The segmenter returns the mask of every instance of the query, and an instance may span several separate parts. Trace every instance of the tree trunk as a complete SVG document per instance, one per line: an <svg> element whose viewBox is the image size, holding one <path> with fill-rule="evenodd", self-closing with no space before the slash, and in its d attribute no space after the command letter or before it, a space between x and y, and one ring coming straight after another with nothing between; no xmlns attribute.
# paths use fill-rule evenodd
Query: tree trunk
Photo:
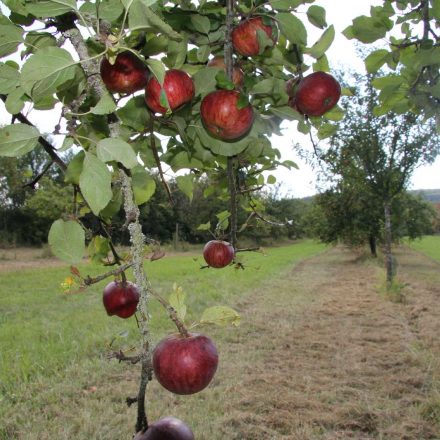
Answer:
<svg viewBox="0 0 440 440"><path fill-rule="evenodd" d="M391 214L391 207L388 201L384 205L385 227L385 251L386 273L386 280L387 288L390 288L392 284L394 276L393 258L392 251L392 237Z"/></svg>
<svg viewBox="0 0 440 440"><path fill-rule="evenodd" d="M376 238L372 233L369 237L369 243L371 254L372 256L376 258L377 256L377 247Z"/></svg>

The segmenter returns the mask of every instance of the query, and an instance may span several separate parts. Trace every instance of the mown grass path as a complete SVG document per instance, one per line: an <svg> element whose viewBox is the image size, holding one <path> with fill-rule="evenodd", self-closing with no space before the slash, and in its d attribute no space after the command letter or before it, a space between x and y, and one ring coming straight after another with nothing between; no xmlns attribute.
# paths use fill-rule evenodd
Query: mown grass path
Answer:
<svg viewBox="0 0 440 440"><path fill-rule="evenodd" d="M401 292L404 303L394 303L380 291L383 273L380 263L342 248L333 248L317 255L323 249L306 243L304 247L277 250L270 258L273 265L250 271L254 262L244 272L247 276L238 283L240 272L194 272L189 266L178 265L188 284L192 282L205 292L214 287L216 292L226 291L226 303L234 306L242 314L242 324L238 329L210 328L201 330L215 340L220 354L219 370L210 386L202 392L191 396L176 396L163 389L154 381L148 388L150 420L169 415L179 417L192 427L197 440L319 440L355 439L413 440L440 439L440 264L406 247L398 250L399 280L406 285ZM129 439L136 410L125 406L125 398L136 393L139 367L116 364L98 356L95 345L91 351L80 351L70 366L63 357L58 361L67 365L63 370L54 369L48 378L38 375L28 386L26 394L9 395L10 406L5 412L0 433L0 440L94 439L99 440ZM98 314L101 306L88 300L89 313ZM212 290L209 301L219 299Z"/></svg>

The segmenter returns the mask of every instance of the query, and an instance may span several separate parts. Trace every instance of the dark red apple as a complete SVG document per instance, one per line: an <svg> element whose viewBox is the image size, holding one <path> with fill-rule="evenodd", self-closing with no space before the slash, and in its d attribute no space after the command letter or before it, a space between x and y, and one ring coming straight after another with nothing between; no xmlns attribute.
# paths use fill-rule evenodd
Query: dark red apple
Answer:
<svg viewBox="0 0 440 440"><path fill-rule="evenodd" d="M140 295L136 285L128 281L111 281L105 288L103 292L103 303L108 315L116 315L124 319L132 316L136 311Z"/></svg>
<svg viewBox="0 0 440 440"><path fill-rule="evenodd" d="M217 350L212 340L203 335L197 334L190 334L188 338L184 336L180 335L171 335L161 340L154 350L153 355L153 368L156 378L163 387L176 394L191 394L199 392L209 384L213 377L216 371L218 363L218 355Z"/></svg>
<svg viewBox="0 0 440 440"><path fill-rule="evenodd" d="M203 252L203 256L206 262L210 267L217 268L222 268L228 265L233 261L235 253L233 246L229 243L224 241L217 240L213 240L206 243Z"/></svg>
<svg viewBox="0 0 440 440"><path fill-rule="evenodd" d="M165 417L150 425L147 430L148 431L138 433L133 440L194 440L194 435L191 429L183 422L181 420L174 417Z"/></svg>
<svg viewBox="0 0 440 440"><path fill-rule="evenodd" d="M318 71L311 74L303 78L297 86L294 102L295 107L302 113L309 116L321 116L336 105L341 95L341 87L334 77L327 73Z"/></svg>
<svg viewBox="0 0 440 440"><path fill-rule="evenodd" d="M113 65L109 62L107 58L102 58L100 69L102 79L108 90L114 93L126 93L130 94L145 87L148 80L149 71L142 61L131 52L126 51L118 54Z"/></svg>
<svg viewBox="0 0 440 440"><path fill-rule="evenodd" d="M150 77L145 90L145 100L148 107L155 113L165 114L168 109L162 105L160 99L162 90L165 92L169 106L172 111L191 101L193 98L195 93L195 89L193 81L190 75L181 70L171 69L166 72L162 89L159 83L155 77Z"/></svg>
<svg viewBox="0 0 440 440"><path fill-rule="evenodd" d="M254 17L249 19L244 20L233 29L231 34L233 47L236 52L244 56L254 56L260 54L260 43L259 45L257 30L259 29L265 32L265 33L275 44L278 38L278 30L275 22L273 19L266 17ZM266 21L271 24L265 24Z"/></svg>
<svg viewBox="0 0 440 440"><path fill-rule="evenodd" d="M234 65L232 74L233 74L232 82L233 82L235 86L240 86L243 84L244 78L244 73L242 69L237 66ZM207 66L210 67L217 67L222 68L226 73L226 67L224 59L225 58L221 56L217 56L208 62Z"/></svg>
<svg viewBox="0 0 440 440"><path fill-rule="evenodd" d="M254 116L252 107L250 104L243 108L239 109L237 105L240 95L239 91L217 90L206 95L202 101L200 111L202 121L207 131L215 137L224 140L235 140L246 134L250 129L252 125Z"/></svg>

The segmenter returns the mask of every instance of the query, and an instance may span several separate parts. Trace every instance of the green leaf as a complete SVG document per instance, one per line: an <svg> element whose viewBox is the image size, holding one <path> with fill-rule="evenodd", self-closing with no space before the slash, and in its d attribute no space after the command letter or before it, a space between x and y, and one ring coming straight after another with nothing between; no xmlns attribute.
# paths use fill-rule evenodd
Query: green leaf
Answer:
<svg viewBox="0 0 440 440"><path fill-rule="evenodd" d="M20 113L24 106L25 100L25 93L22 87L18 87L10 93L7 98L5 104L6 110L12 115Z"/></svg>
<svg viewBox="0 0 440 440"><path fill-rule="evenodd" d="M123 202L123 198L121 189L114 186L113 191L113 196L112 198L105 208L100 212L100 216L105 219L110 220L111 220L113 216L117 214L119 212Z"/></svg>
<svg viewBox="0 0 440 440"><path fill-rule="evenodd" d="M279 24L281 33L292 43L297 44L303 45L307 45L307 32L305 27L301 20L294 15L289 13L277 13L277 20Z"/></svg>
<svg viewBox="0 0 440 440"><path fill-rule="evenodd" d="M275 176L273 175L269 175L267 178L267 183L270 184L275 184L277 180Z"/></svg>
<svg viewBox="0 0 440 440"><path fill-rule="evenodd" d="M324 8L320 6L315 5L311 5L307 11L307 16L309 21L315 26L319 28L323 29L327 26L326 21L326 12Z"/></svg>
<svg viewBox="0 0 440 440"><path fill-rule="evenodd" d="M44 32L31 31L26 35L25 42L26 50L24 51L24 55L28 55L36 52L41 49L45 47L55 47L57 42L56 38L52 35L50 33Z"/></svg>
<svg viewBox="0 0 440 440"><path fill-rule="evenodd" d="M152 59L147 59L146 63L153 74L161 86L163 86L164 78L165 78L166 70L164 65L160 60Z"/></svg>
<svg viewBox="0 0 440 440"><path fill-rule="evenodd" d="M253 94L270 94L273 92L275 84L274 78L266 78L256 83L251 90L252 95Z"/></svg>
<svg viewBox="0 0 440 440"><path fill-rule="evenodd" d="M182 38L178 32L174 31L172 27L164 21L149 8L143 0L134 0L131 5L129 11L129 26L131 31L140 30L153 30L151 31L162 33L174 40L180 41Z"/></svg>
<svg viewBox="0 0 440 440"><path fill-rule="evenodd" d="M52 93L56 91L58 87L70 80L74 79L76 63L72 58L69 52L63 49L56 47L48 47L40 50L29 58L22 68L21 83L27 93L36 99Z"/></svg>
<svg viewBox="0 0 440 440"><path fill-rule="evenodd" d="M195 14L191 15L191 24L194 26L195 30L201 33L205 34L209 34L211 26L210 25L210 21L208 17L200 15L196 15Z"/></svg>
<svg viewBox="0 0 440 440"><path fill-rule="evenodd" d="M66 183L70 183L72 184L79 185L79 181L81 173L83 169L83 165L85 157L85 152L83 151L78 152L69 163L64 177Z"/></svg>
<svg viewBox="0 0 440 440"><path fill-rule="evenodd" d="M141 166L139 165L132 169L132 183L135 202L138 205L145 203L151 198L154 193L156 189L156 184L154 180L146 170Z"/></svg>
<svg viewBox="0 0 440 440"><path fill-rule="evenodd" d="M110 251L109 239L98 235L93 237L88 246L87 251L88 249L88 254L92 262L100 263L107 258Z"/></svg>
<svg viewBox="0 0 440 440"><path fill-rule="evenodd" d="M321 58L332 44L335 36L335 31L333 25L331 25L324 31L320 38L310 49L306 50L306 54L307 53L316 59Z"/></svg>
<svg viewBox="0 0 440 440"><path fill-rule="evenodd" d="M334 107L325 113L325 118L332 121L338 121L342 120L345 114L342 108L338 106L336 106Z"/></svg>
<svg viewBox="0 0 440 440"><path fill-rule="evenodd" d="M209 231L211 227L211 226L210 222L206 222L208 223L200 224L197 228L197 230L204 231Z"/></svg>
<svg viewBox="0 0 440 440"><path fill-rule="evenodd" d="M37 146L40 133L36 128L25 124L13 124L0 128L0 156L13 157L18 157L29 152Z"/></svg>
<svg viewBox="0 0 440 440"><path fill-rule="evenodd" d="M128 126L139 132L143 132L148 125L149 121L149 114L147 106L145 104L145 100L143 95L141 96L137 96L129 100L125 105L125 106L117 111L117 114L123 124Z"/></svg>
<svg viewBox="0 0 440 440"><path fill-rule="evenodd" d="M168 67L177 69L181 69L181 68L185 62L187 54L188 48L188 38L185 34L181 41L169 40L168 47L166 63Z"/></svg>
<svg viewBox="0 0 440 440"><path fill-rule="evenodd" d="M319 127L318 134L318 138L321 140L329 137L336 133L336 132L338 128L336 125L330 124L323 124Z"/></svg>
<svg viewBox="0 0 440 440"><path fill-rule="evenodd" d="M314 0L269 0L270 4L274 9L283 10L294 9L298 7L300 5L304 3L309 3L313 1Z"/></svg>
<svg viewBox="0 0 440 440"><path fill-rule="evenodd" d="M132 147L128 143L123 140L119 138L107 138L98 142L97 147L97 157L103 162L110 162L114 161L122 163L126 168L130 169L138 165L137 157Z"/></svg>
<svg viewBox="0 0 440 440"><path fill-rule="evenodd" d="M355 38L364 43L372 43L385 36L388 31L392 29L393 23L388 17L373 17L361 16L353 19L353 24L344 30L343 33L348 39Z"/></svg>
<svg viewBox="0 0 440 440"><path fill-rule="evenodd" d="M115 111L117 107L113 97L110 93L106 92L101 96L101 97L97 104L93 107L90 110L91 113L98 115L102 115L109 114Z"/></svg>
<svg viewBox="0 0 440 440"><path fill-rule="evenodd" d="M37 1L26 1L26 8L30 13L36 17L42 18L46 18L58 16L66 13L72 11L76 10L76 0L54 0L50 1L42 0Z"/></svg>
<svg viewBox="0 0 440 440"><path fill-rule="evenodd" d="M201 95L202 97L216 89L217 80L216 79L216 75L219 71L219 68L215 67L207 67L200 70L193 75L193 79L195 87L195 92L196 96Z"/></svg>
<svg viewBox="0 0 440 440"><path fill-rule="evenodd" d="M315 72L319 71L328 72L330 71L330 68L327 56L325 55L324 55L317 59L317 60L313 65L313 71Z"/></svg>
<svg viewBox="0 0 440 440"><path fill-rule="evenodd" d="M23 31L20 27L10 24L12 25L0 25L0 58L14 53L16 52L18 47L23 41Z"/></svg>
<svg viewBox="0 0 440 440"><path fill-rule="evenodd" d="M304 117L297 111L288 106L284 106L280 107L270 107L269 110L271 113L283 119L292 120L303 121Z"/></svg>
<svg viewBox="0 0 440 440"><path fill-rule="evenodd" d="M86 153L81 174L80 173L79 183L82 194L94 214L98 215L101 210L106 207L106 206L112 197L111 182L111 174L105 163L104 163L91 153Z"/></svg>
<svg viewBox="0 0 440 440"><path fill-rule="evenodd" d="M7 94L15 90L16 87L19 83L19 74L18 70L12 67L8 64L0 63L0 94Z"/></svg>
<svg viewBox="0 0 440 440"><path fill-rule="evenodd" d="M185 303L186 295L183 291L182 287L174 283L173 287L173 291L170 295L168 299L170 306L175 310L178 317L183 323L186 317L187 307Z"/></svg>
<svg viewBox="0 0 440 440"><path fill-rule="evenodd" d="M211 52L211 47L208 45L201 45L197 50L197 60L201 63L206 63L208 60L209 56Z"/></svg>
<svg viewBox="0 0 440 440"><path fill-rule="evenodd" d="M49 231L48 242L54 255L55 255L62 260L72 264L79 263L83 257L85 249L85 233L82 227L76 222L71 220L65 221L59 219L53 223Z"/></svg>
<svg viewBox="0 0 440 440"><path fill-rule="evenodd" d="M177 176L176 178L176 182L179 189L188 197L191 202L193 198L194 184L194 177L191 173L186 175L182 176Z"/></svg>
<svg viewBox="0 0 440 440"><path fill-rule="evenodd" d="M213 324L222 326L231 325L235 326L239 326L240 322L240 315L236 311L229 307L225 306L215 306L205 309L200 320L200 324Z"/></svg>
<svg viewBox="0 0 440 440"><path fill-rule="evenodd" d="M122 3L118 0L101 0L95 3L87 2L83 4L80 8L80 12L84 14L89 14L93 16L93 17L97 17L96 10L98 4L99 8L98 14L100 19L110 22L110 23L116 21L122 14L124 10Z"/></svg>
<svg viewBox="0 0 440 440"><path fill-rule="evenodd" d="M376 73L387 61L387 60L389 53L386 49L380 49L370 53L366 58L365 61L365 65L368 73Z"/></svg>

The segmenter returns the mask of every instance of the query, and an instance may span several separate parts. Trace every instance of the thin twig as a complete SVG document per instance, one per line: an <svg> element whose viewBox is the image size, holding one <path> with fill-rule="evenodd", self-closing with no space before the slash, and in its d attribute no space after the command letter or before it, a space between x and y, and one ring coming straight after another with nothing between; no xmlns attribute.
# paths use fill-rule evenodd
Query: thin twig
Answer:
<svg viewBox="0 0 440 440"><path fill-rule="evenodd" d="M133 266L133 262L131 262L126 264L107 272L103 274L93 277L88 276L83 279L84 285L89 286L97 283L111 276L116 276L127 270L129 268Z"/></svg>
<svg viewBox="0 0 440 440"><path fill-rule="evenodd" d="M53 164L54 162L52 159L46 166L41 173L40 173L34 178L29 182L23 185L23 187L29 187L33 189L35 189L35 186L38 182L49 170Z"/></svg>

